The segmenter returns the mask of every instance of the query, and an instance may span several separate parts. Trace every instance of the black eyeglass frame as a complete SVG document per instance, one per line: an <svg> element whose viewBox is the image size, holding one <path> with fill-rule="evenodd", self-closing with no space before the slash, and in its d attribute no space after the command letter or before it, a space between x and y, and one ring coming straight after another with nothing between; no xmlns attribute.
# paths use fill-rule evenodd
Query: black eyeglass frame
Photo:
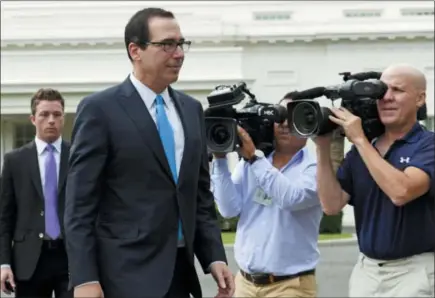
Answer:
<svg viewBox="0 0 435 298"><path fill-rule="evenodd" d="M156 41L142 42L141 44L145 46L151 45L160 47L167 53L173 53L180 47L183 52L188 52L192 43L191 41L185 40L176 41L170 40L172 41L167 40L169 41Z"/></svg>

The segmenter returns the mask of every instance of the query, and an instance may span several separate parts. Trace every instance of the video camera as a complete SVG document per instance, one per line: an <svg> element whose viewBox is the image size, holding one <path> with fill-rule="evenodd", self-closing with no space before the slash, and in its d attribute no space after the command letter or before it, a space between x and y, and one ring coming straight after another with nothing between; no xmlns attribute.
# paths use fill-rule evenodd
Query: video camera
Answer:
<svg viewBox="0 0 435 298"><path fill-rule="evenodd" d="M285 107L278 105L258 102L253 94L248 90L245 81L232 86L228 85L222 85L218 86L211 92L207 98L209 105L205 112L205 122L207 145L209 153L227 153L235 151L241 144L238 135L237 127L238 125L247 131L257 149L262 150L266 155L272 151L274 147L274 123L283 123L287 118L287 111ZM241 108L237 109L234 106L242 102L246 95L250 98L249 102Z"/></svg>
<svg viewBox="0 0 435 298"><path fill-rule="evenodd" d="M377 72L367 72L352 74L348 72L340 73L343 77L344 83L337 86L323 87L318 87L295 93L292 98L292 102L287 104L289 129L291 133L305 137L310 137L316 135L323 135L331 132L338 126L329 119L329 115L333 115L331 111L328 107L321 107L318 102L312 99L324 96L333 101L342 98L341 105L355 115L361 118L364 133L370 141L379 136L384 132L384 126L379 117L377 107L377 101L383 98L389 87L379 79L383 73ZM426 119L426 105L420 108L417 116L419 121Z"/></svg>

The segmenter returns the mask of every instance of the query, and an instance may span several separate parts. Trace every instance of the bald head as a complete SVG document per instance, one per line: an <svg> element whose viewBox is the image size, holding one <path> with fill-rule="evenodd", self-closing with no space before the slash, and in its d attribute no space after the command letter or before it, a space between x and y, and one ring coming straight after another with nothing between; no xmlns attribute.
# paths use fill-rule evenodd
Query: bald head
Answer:
<svg viewBox="0 0 435 298"><path fill-rule="evenodd" d="M410 65L406 64L395 64L390 66L383 71L381 79L389 80L399 78L404 81L408 83L418 90L421 91L426 91L427 82L425 76L421 71L414 67Z"/></svg>
<svg viewBox="0 0 435 298"><path fill-rule="evenodd" d="M414 125L417 119L417 112L419 108L425 104L426 98L426 80L424 74L419 70L411 65L403 64L393 64L382 72L381 80L389 87L382 100L377 101L378 111L382 122L388 130L396 130L400 131L405 130Z"/></svg>

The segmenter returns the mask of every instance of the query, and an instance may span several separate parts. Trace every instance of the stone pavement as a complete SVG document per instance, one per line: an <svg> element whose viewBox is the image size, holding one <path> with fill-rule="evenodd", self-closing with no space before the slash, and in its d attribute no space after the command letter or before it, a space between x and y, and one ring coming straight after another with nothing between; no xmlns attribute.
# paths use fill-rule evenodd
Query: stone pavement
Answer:
<svg viewBox="0 0 435 298"><path fill-rule="evenodd" d="M330 243L324 242L320 245L321 260L317 269L318 297L347 297L348 281L352 269L357 259L358 249L354 240L348 240L344 241L331 241ZM200 275L200 279L202 286L204 298L214 297L216 293L216 284L210 275L205 276L198 265L198 271ZM226 250L229 263L231 270L235 273L237 272L238 268L234 260L233 247L227 247ZM14 297L12 296L8 296L3 293L2 292L1 297Z"/></svg>

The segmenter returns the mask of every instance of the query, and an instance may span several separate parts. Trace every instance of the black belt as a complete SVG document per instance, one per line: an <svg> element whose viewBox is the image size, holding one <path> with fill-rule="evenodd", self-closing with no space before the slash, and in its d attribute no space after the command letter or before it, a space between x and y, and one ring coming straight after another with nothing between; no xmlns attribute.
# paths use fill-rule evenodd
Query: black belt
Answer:
<svg viewBox="0 0 435 298"><path fill-rule="evenodd" d="M61 239L57 239L55 240L43 240L43 247L50 250L60 249L64 249L65 248L64 241Z"/></svg>
<svg viewBox="0 0 435 298"><path fill-rule="evenodd" d="M315 274L315 269L304 271L295 274L289 275L280 276L276 276L272 274L260 273L251 274L247 273L242 270L240 270L242 276L247 280L256 285L266 285L285 280L287 280L307 275Z"/></svg>

